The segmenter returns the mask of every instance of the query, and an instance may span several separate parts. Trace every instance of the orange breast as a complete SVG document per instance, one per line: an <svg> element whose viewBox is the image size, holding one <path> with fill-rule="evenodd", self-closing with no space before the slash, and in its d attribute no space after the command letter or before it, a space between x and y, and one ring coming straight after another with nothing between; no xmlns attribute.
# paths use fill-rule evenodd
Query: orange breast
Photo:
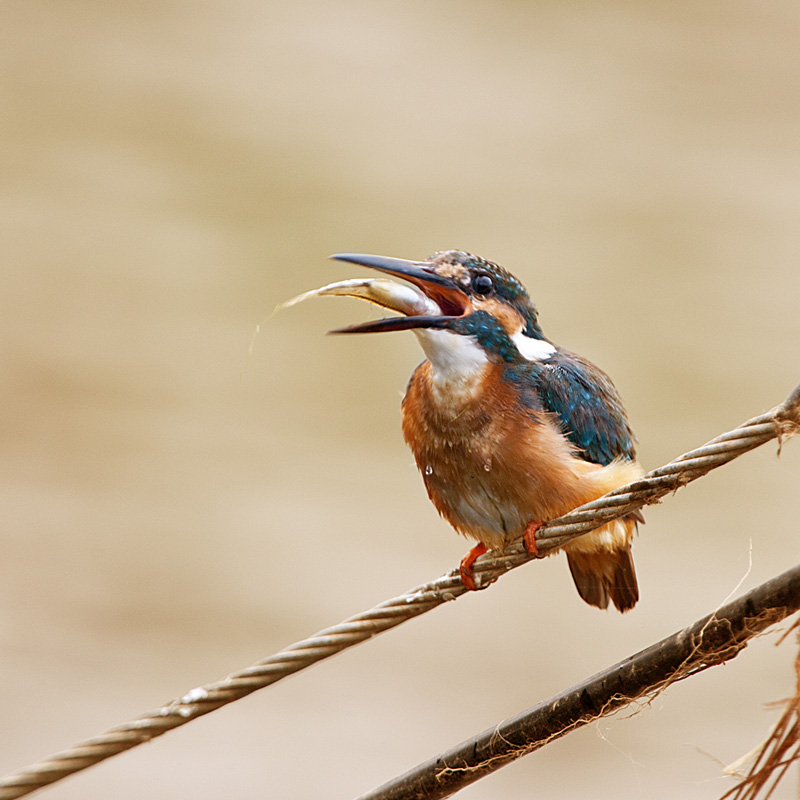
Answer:
<svg viewBox="0 0 800 800"><path fill-rule="evenodd" d="M441 515L462 534L500 550L511 539L521 535L529 521L552 519L604 493L597 480L604 469L578 457L575 449L562 434L555 419L547 412L533 412L519 405L514 387L501 382L502 367L494 365L488 367L481 383L472 396L449 399L431 390L431 364L425 361L415 372L403 403L403 433L421 472L430 498Z"/></svg>

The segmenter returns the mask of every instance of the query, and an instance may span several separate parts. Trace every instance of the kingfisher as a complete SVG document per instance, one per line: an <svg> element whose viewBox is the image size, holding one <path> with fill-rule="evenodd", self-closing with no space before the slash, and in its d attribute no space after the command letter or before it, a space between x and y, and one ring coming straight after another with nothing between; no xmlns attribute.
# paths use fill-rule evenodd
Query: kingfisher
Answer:
<svg viewBox="0 0 800 800"><path fill-rule="evenodd" d="M588 360L551 342L543 333L535 307L522 283L499 264L463 251L449 249L419 262L366 254L339 253L331 258L367 267L396 279L350 279L301 295L327 294L359 297L401 314L340 328L330 333L367 333L413 330L426 358L414 371L402 403L402 432L419 468L427 493L440 515L459 533L476 542L460 563L460 577L467 590L476 589L472 568L476 559L488 549L502 550L521 535L529 552L537 555L535 533L541 525L640 477L643 471L636 460L635 439L618 392L608 375ZM640 596L630 547L641 513L637 511L569 542L563 547L578 594L587 603L605 610L611 602L621 613L632 609Z"/></svg>

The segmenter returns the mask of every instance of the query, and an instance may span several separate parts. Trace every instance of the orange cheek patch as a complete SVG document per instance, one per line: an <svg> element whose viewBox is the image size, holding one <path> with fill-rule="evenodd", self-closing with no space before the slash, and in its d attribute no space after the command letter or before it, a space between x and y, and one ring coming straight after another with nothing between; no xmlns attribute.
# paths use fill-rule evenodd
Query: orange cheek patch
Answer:
<svg viewBox="0 0 800 800"><path fill-rule="evenodd" d="M524 322L522 316L513 308L493 298L484 300L472 298L473 306L475 310L484 310L496 318L509 337L511 337L520 332L524 326Z"/></svg>

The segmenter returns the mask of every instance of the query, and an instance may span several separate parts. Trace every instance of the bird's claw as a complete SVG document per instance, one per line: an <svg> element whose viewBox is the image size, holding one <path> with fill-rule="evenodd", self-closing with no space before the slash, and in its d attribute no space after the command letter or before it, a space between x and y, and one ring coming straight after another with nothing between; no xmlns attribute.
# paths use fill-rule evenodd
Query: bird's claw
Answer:
<svg viewBox="0 0 800 800"><path fill-rule="evenodd" d="M477 588L472 570L475 560L488 551L486 545L482 543L478 543L463 557L460 563L459 572L462 583L467 591L476 591Z"/></svg>
<svg viewBox="0 0 800 800"><path fill-rule="evenodd" d="M536 532L542 527L543 523L542 521L531 521L526 527L523 536L523 541L525 548L529 554L535 557L540 557L541 555L536 542Z"/></svg>

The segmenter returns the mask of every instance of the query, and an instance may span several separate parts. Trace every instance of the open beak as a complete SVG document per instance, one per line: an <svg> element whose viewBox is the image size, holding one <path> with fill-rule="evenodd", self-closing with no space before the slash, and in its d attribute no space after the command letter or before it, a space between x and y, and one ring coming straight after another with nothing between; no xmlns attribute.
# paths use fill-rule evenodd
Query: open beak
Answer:
<svg viewBox="0 0 800 800"><path fill-rule="evenodd" d="M387 257L361 254L335 254L331 258L372 268L391 276L403 279L413 286L384 280L346 281L318 290L319 294L344 294L361 297L379 305L404 314L404 316L375 320L334 330L329 333L359 333L444 327L447 323L471 311L471 304L467 295L452 281L435 273L428 262L416 262Z"/></svg>

